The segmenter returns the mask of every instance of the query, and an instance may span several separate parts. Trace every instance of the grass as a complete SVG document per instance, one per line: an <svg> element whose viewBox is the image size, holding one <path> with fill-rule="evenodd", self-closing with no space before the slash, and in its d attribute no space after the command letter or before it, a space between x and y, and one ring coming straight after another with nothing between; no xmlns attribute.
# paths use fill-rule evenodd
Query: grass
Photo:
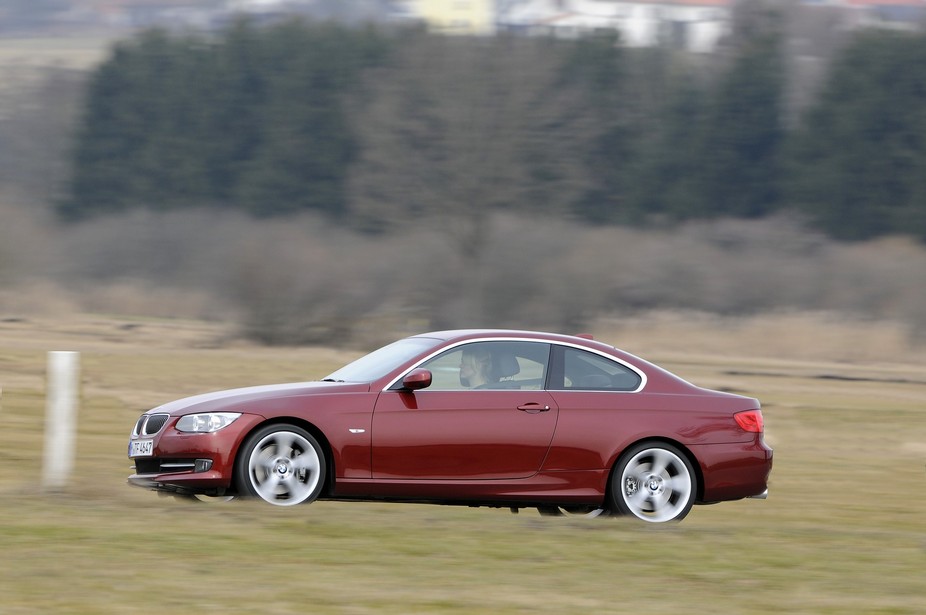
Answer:
<svg viewBox="0 0 926 615"><path fill-rule="evenodd" d="M66 36L48 37L42 36L0 37L0 66L32 67L37 68L52 66L79 69L88 69L97 65L105 58L116 39L111 33L83 36Z"/></svg>
<svg viewBox="0 0 926 615"><path fill-rule="evenodd" d="M623 519L592 520L545 518L526 510L515 516L504 510L373 503L324 502L282 510L254 503L198 504L179 501L125 486L127 433L143 408L186 394L233 386L320 377L358 353L354 351L310 348L268 349L228 342L222 326L195 322L77 317L63 320L0 322L0 615L46 612L83 614L184 613L554 613L582 611L756 613L922 613L926 607L923 572L926 568L926 367L922 364L879 362L877 366L801 356L763 355L760 344L741 348L744 331L730 337L725 351L676 337L676 343L645 355L697 383L745 392L763 400L769 441L776 451L770 498L696 508L682 524L657 528ZM45 351L68 349L82 351L82 390L76 467L71 485L62 494L41 491ZM647 338L627 336L641 355Z"/></svg>

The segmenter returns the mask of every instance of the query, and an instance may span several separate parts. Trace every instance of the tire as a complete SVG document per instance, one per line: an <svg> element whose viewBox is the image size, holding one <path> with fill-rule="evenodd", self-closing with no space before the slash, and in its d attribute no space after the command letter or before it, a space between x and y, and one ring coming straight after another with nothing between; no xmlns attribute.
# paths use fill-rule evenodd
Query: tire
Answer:
<svg viewBox="0 0 926 615"><path fill-rule="evenodd" d="M224 495L218 496L199 494L174 494L173 497L177 500L194 503L218 504L223 503L228 503L238 498L234 495Z"/></svg>
<svg viewBox="0 0 926 615"><path fill-rule="evenodd" d="M190 497L195 501L202 503L212 504L217 503L227 503L235 500L238 496L232 495L213 496L196 494Z"/></svg>
<svg viewBox="0 0 926 615"><path fill-rule="evenodd" d="M603 517L609 515L609 511L604 508L593 506L588 506L576 505L574 506L546 506L538 507L538 512L543 516L565 516L589 518Z"/></svg>
<svg viewBox="0 0 926 615"><path fill-rule="evenodd" d="M627 450L618 461L612 476L610 494L613 508L618 514L631 515L644 521L656 523L680 521L689 513L697 495L697 487L694 469L685 454L671 444L650 442L636 445Z"/></svg>
<svg viewBox="0 0 926 615"><path fill-rule="evenodd" d="M287 424L275 424L264 427L250 436L242 447L236 460L235 476L239 494L243 497L257 497L273 505L286 506L314 502L323 490L326 473L326 462L323 449L312 435L302 428Z"/></svg>

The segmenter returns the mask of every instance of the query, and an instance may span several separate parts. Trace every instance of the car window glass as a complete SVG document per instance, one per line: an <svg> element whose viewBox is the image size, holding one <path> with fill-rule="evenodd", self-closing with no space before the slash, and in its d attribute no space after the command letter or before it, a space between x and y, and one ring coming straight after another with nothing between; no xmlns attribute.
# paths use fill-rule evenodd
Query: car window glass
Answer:
<svg viewBox="0 0 926 615"><path fill-rule="evenodd" d="M504 389L537 390L542 389L549 357L549 345L541 342L487 341L461 345L438 355L420 366L432 372L432 384L428 390L495 390Z"/></svg>
<svg viewBox="0 0 926 615"><path fill-rule="evenodd" d="M631 391L636 390L642 381L639 374L625 365L597 354L574 348L564 348L564 376L561 388L568 390L598 390Z"/></svg>
<svg viewBox="0 0 926 615"><path fill-rule="evenodd" d="M411 337L391 343L358 359L327 376L325 380L353 382L370 382L384 376L418 354L422 353L440 343L438 339L422 337Z"/></svg>

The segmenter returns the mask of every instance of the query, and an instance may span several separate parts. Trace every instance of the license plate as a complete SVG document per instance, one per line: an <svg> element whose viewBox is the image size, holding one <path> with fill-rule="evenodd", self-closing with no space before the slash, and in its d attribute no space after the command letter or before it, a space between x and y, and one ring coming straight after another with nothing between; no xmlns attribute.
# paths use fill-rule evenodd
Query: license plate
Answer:
<svg viewBox="0 0 926 615"><path fill-rule="evenodd" d="M134 440L130 442L128 457L143 457L152 456L153 452L153 440Z"/></svg>

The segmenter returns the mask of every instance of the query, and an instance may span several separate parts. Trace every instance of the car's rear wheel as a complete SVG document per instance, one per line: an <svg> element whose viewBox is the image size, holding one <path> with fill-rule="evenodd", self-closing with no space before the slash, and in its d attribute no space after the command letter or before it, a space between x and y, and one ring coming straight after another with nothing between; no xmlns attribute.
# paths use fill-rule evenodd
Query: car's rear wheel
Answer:
<svg viewBox="0 0 926 615"><path fill-rule="evenodd" d="M631 448L620 458L613 473L610 493L614 510L622 514L628 514L649 522L661 522L680 521L689 513L696 497L696 481L693 467L685 455L675 447L666 443L642 443Z"/></svg>
<svg viewBox="0 0 926 615"><path fill-rule="evenodd" d="M323 451L317 440L307 431L297 426L285 424L275 424L262 428L249 437L243 446L236 461L236 477L239 493L246 497L257 497L271 504L285 506L312 502L320 495L326 473L326 463Z"/></svg>

